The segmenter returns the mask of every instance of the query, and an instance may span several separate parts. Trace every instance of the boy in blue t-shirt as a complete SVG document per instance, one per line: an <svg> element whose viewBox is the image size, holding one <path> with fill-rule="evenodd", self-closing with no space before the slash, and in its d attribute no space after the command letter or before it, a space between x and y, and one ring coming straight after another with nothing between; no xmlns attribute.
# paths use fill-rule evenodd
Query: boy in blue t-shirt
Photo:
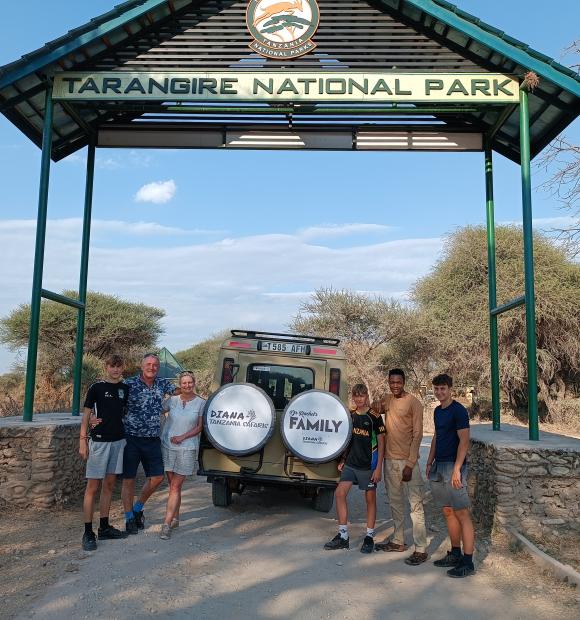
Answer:
<svg viewBox="0 0 580 620"><path fill-rule="evenodd" d="M451 568L447 572L448 576L456 578L466 577L473 574L474 529L470 513L470 504L467 488L467 454L470 442L468 413L465 407L452 398L452 378L446 374L439 374L432 380L434 395L440 403L434 410L434 422L435 430L426 466L426 476L429 481L435 502L441 506L446 522L452 548L445 557L434 562L435 566ZM463 555L460 549L463 542Z"/></svg>

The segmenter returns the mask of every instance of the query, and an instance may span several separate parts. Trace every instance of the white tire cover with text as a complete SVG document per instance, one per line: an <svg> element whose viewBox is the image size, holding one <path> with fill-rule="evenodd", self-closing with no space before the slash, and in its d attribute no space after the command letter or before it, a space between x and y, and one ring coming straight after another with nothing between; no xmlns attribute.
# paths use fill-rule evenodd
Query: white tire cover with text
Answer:
<svg viewBox="0 0 580 620"><path fill-rule="evenodd" d="M271 400L262 389L248 383L231 383L223 386L212 395L207 401L204 412L204 427L207 437L214 447L226 454L237 456L252 454L258 451L265 445L272 435L275 427L275 409Z"/></svg>
<svg viewBox="0 0 580 620"><path fill-rule="evenodd" d="M281 423L281 432L284 443L293 454L306 462L321 463L330 461L338 457L346 448L350 441L352 433L352 420L349 411L338 397L328 392L314 389L300 393L290 401L284 411Z"/></svg>

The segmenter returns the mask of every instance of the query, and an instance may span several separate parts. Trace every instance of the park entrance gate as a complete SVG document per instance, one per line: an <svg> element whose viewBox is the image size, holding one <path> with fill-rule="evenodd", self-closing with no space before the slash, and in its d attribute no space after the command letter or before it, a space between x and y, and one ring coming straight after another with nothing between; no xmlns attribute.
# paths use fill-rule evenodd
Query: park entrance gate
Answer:
<svg viewBox="0 0 580 620"><path fill-rule="evenodd" d="M530 160L579 115L580 81L575 73L444 0L153 0L128 0L114 9L0 70L0 110L42 149L24 420L33 418L41 298L77 308L77 341L74 369L73 416L79 412L95 153L96 148L206 148L383 151L389 150L480 151L484 153L488 247L489 301L493 429L500 429L499 370L497 316L522 304L526 313L529 439L538 439L537 383ZM50 164L87 145L88 149L79 288L77 300L42 288L42 282ZM497 305L492 154L494 150L521 164L525 283L522 297Z"/></svg>

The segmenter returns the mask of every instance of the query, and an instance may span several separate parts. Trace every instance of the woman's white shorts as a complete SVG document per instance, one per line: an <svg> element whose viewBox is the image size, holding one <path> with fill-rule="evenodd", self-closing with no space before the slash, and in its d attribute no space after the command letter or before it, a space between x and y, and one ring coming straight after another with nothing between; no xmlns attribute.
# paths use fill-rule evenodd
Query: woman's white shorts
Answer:
<svg viewBox="0 0 580 620"><path fill-rule="evenodd" d="M180 475L189 476L197 473L198 459L198 451L194 449L170 449L163 445L162 446L162 452L165 472L172 472Z"/></svg>

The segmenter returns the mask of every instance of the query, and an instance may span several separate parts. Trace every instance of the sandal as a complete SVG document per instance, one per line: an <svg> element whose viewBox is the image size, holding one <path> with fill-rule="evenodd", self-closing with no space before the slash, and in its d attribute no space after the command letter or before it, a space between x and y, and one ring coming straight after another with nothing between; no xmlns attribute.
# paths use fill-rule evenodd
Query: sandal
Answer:
<svg viewBox="0 0 580 620"><path fill-rule="evenodd" d="M413 566L417 566L425 562L428 558L428 554L424 552L419 552L415 551L413 554L404 560L406 564Z"/></svg>
<svg viewBox="0 0 580 620"><path fill-rule="evenodd" d="M407 547L405 545L401 545L397 544L392 541L387 541L389 542L375 543L375 551L396 552L402 552L406 551Z"/></svg>

